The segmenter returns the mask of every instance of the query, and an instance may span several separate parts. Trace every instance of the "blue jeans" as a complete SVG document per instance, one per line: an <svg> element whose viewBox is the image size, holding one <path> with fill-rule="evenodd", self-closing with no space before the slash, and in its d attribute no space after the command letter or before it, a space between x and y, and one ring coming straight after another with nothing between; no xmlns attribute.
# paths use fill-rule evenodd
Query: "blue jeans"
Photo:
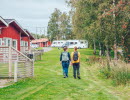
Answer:
<svg viewBox="0 0 130 100"><path fill-rule="evenodd" d="M68 77L68 73L69 63L71 62L67 61L62 61L63 74L65 77Z"/></svg>

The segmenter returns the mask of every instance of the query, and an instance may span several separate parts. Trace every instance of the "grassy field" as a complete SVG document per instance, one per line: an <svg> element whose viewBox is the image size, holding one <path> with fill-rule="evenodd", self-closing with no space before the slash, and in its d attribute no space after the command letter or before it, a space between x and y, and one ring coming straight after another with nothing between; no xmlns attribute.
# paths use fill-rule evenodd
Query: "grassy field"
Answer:
<svg viewBox="0 0 130 100"><path fill-rule="evenodd" d="M0 100L49 100L129 100L130 96L130 87L128 86L120 86L114 87L111 80L107 80L102 78L98 69L99 64L92 64L92 66L90 66L86 61L87 56L91 56L93 51L89 49L85 50L86 49L80 49L81 55L81 80L75 79L72 76L72 66L70 66L69 71L69 78L64 79L62 75L62 70L61 66L59 62L59 57L61 50L55 49L53 49L53 50L46 53L42 56L42 60L40 61L35 62L35 77L32 79L28 79L22 80L13 85L10 86L5 88L0 89Z"/></svg>

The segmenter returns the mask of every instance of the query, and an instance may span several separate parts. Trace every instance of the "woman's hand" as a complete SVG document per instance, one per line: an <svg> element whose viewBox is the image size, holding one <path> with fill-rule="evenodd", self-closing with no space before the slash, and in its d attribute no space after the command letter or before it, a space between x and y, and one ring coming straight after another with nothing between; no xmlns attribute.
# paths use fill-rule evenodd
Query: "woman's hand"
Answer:
<svg viewBox="0 0 130 100"><path fill-rule="evenodd" d="M73 66L73 63L71 61L70 65Z"/></svg>

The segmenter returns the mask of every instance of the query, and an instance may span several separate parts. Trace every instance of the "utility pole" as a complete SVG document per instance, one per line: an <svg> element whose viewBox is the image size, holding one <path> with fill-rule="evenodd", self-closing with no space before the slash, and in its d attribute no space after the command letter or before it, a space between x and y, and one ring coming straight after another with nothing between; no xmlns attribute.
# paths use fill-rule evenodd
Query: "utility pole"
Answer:
<svg viewBox="0 0 130 100"><path fill-rule="evenodd" d="M36 26L36 39L38 39L37 32L38 30Z"/></svg>

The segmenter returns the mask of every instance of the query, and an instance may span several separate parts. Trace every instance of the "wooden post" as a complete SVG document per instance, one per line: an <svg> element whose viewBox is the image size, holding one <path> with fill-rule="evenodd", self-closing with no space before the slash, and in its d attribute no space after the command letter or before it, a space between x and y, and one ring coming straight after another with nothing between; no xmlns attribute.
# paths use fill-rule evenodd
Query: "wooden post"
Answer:
<svg viewBox="0 0 130 100"><path fill-rule="evenodd" d="M32 67L33 67L32 70L33 68L32 73L32 77L34 77L34 59L33 61L32 64L33 62Z"/></svg>
<svg viewBox="0 0 130 100"><path fill-rule="evenodd" d="M13 76L12 75L12 50L10 45L9 47L9 77Z"/></svg>
<svg viewBox="0 0 130 100"><path fill-rule="evenodd" d="M35 61L35 53L33 51L33 61Z"/></svg>
<svg viewBox="0 0 130 100"><path fill-rule="evenodd" d="M18 65L17 61L15 61L14 66L14 82L17 82L17 71Z"/></svg>

